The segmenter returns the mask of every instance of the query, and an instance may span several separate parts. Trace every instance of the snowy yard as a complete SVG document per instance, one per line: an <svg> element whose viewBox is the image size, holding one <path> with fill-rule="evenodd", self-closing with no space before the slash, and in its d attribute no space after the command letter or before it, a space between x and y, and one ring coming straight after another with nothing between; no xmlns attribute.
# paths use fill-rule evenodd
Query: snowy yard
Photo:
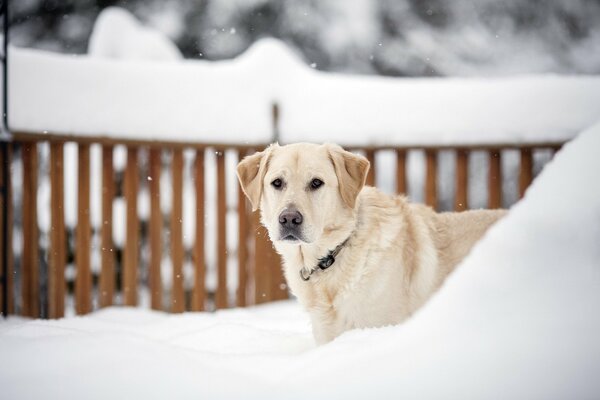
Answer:
<svg viewBox="0 0 600 400"><path fill-rule="evenodd" d="M508 217L493 227L429 303L409 321L400 326L352 331L321 347L314 346L307 317L293 301L245 309L224 310L215 314L191 313L172 315L135 309L111 308L87 316L51 321L29 321L14 317L0 323L0 386L6 399L55 398L73 399L140 398L364 398L375 395L379 398L429 398L456 399L475 398L572 399L597 398L600 394L600 381L596 378L600 367L600 268L600 186L596 177L600 167L600 125L596 125L565 146L530 188L524 200L513 207Z"/></svg>
<svg viewBox="0 0 600 400"><path fill-rule="evenodd" d="M600 78L596 76L525 75L505 77L402 79L320 72L276 39L261 39L236 59L212 62L184 59L168 37L142 25L126 12L109 8L97 20L87 54L74 56L17 47L10 49L9 113L13 132L84 136L181 142L261 145L273 140L272 104L280 105L279 138L282 142L331 141L350 146L514 144L568 141L506 217L492 228L427 304L401 326L349 331L325 346L315 346L308 316L294 300L208 313L169 314L140 308L108 307L84 316L50 320L32 320L14 316L0 320L0 399L240 398L263 399L437 398L442 399L600 399L600 214ZM77 145L69 142L65 148L65 223L71 233L77 225ZM195 244L192 153L186 148L183 201L183 241L187 250ZM41 174L36 190L39 235L34 238L47 253L51 228L50 189L47 174ZM97 232L103 221L100 211L100 144L94 143L91 150L91 227ZM215 150L206 150L206 231L215 232ZM377 187L394 193L395 161L383 153L377 160ZM125 199L121 196L114 198L113 243L118 247L124 243ZM422 201L423 166L409 156L409 197ZM207 289L216 287L215 235L206 235ZM172 210L171 176L162 170L161 217L170 218ZM453 161L440 156L440 198L451 192ZM226 181L228 213L236 214L238 186L232 173ZM503 178L517 176L518 150L505 151ZM15 204L21 202L23 166L18 159L12 172ZM139 220L148 220L147 175L137 196ZM227 257L234 258L237 245L236 220L228 218ZM126 147L116 146L113 169L121 175L126 163ZM488 167L474 150L469 174L484 176ZM171 290L173 269L166 253L162 267L164 290ZM485 189L471 185L477 193L468 200L471 207L485 206ZM39 142L40 170L48 169L48 144ZM14 249L18 259L23 249L20 227L15 227ZM92 270L99 272L99 247L93 249ZM228 171L233 171L238 153L226 154ZM448 40L464 44L454 36L440 35L436 49ZM549 148L535 166L536 172L551 155ZM73 279L76 263L69 261L66 277ZM588 60L582 50L569 56ZM509 205L518 198L514 187ZM192 271L191 260L186 260L186 270ZM236 280L229 280L231 294Z"/></svg>

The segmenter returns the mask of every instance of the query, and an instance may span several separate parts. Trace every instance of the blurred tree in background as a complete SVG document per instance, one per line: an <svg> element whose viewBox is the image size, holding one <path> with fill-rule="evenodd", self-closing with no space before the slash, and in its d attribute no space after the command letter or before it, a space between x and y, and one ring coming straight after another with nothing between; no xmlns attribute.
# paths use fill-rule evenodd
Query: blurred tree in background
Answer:
<svg viewBox="0 0 600 400"><path fill-rule="evenodd" d="M600 74L600 0L355 0L349 1L337 0L11 0L10 5L12 43L19 46L39 48L72 53L85 53L94 21L104 7L115 6L126 8L144 23L161 31L174 41L186 57L214 60L235 57L261 37L270 36L284 40L310 64L321 70L399 76L498 75L544 72Z"/></svg>

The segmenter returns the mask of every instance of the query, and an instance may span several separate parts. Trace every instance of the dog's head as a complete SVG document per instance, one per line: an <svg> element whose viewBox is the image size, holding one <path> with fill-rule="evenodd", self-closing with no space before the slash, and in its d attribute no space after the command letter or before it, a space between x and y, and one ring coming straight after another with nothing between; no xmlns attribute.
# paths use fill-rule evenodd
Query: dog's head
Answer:
<svg viewBox="0 0 600 400"><path fill-rule="evenodd" d="M237 173L242 189L251 202L253 210L260 208L262 221L267 228L272 241L294 244L311 243L319 240L323 234L336 229L345 218L340 218L341 215L349 215L354 209L357 197L364 185L369 166L368 160L361 156L345 151L339 146L331 144L321 145L301 143L283 146L273 144L263 151L247 157L238 164Z"/></svg>

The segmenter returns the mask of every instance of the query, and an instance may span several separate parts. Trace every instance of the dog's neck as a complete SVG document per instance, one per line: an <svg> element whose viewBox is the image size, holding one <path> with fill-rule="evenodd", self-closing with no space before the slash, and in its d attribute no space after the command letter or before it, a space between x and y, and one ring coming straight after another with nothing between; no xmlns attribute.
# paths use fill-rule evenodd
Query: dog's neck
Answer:
<svg viewBox="0 0 600 400"><path fill-rule="evenodd" d="M345 244L351 237L356 227L356 219L351 219L347 224L331 226L326 227L320 239L312 243L290 244L280 243L275 246L280 254L284 257L286 265L298 270L295 272L299 275L301 268L308 272L319 268L318 266L321 259L327 256L339 246L343 243Z"/></svg>

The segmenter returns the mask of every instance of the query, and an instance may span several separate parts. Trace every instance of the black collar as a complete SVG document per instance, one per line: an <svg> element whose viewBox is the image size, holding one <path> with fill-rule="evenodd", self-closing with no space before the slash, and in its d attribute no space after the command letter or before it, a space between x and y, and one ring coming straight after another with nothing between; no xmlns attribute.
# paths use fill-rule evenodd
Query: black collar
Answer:
<svg viewBox="0 0 600 400"><path fill-rule="evenodd" d="M305 281L309 280L311 276L317 269L325 270L332 266L335 262L335 258L346 244L349 241L350 237L349 237L333 249L329 251L327 255L319 259L319 261L316 267L305 273L306 269L304 267L299 271L301 279Z"/></svg>

